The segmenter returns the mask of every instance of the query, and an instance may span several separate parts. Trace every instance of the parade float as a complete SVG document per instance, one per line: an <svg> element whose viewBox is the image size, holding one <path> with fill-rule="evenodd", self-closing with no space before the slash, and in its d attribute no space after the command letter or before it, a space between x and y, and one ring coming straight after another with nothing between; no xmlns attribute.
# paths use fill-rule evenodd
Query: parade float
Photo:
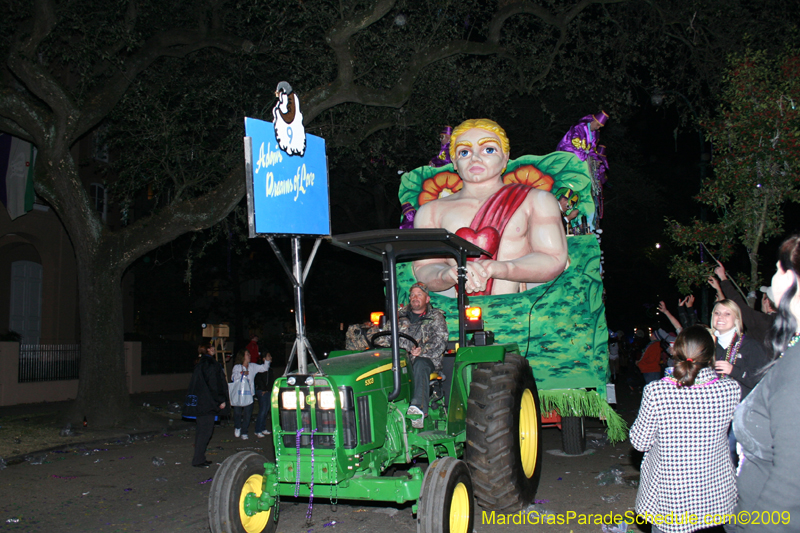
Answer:
<svg viewBox="0 0 800 533"><path fill-rule="evenodd" d="M553 280L516 294L470 296L469 303L482 309L485 330L493 332L495 344L516 343L529 362L536 378L545 423L559 426L562 430L564 451L568 453L581 453L585 447L584 417L594 417L606 421L609 441L616 442L626 438L626 424L607 403L615 400L613 385L608 384L608 335L603 298L601 252L595 230L598 201L596 169L590 170L590 160L584 162L572 152L560 151L541 156L523 156L509 162L503 176L504 184L518 183L553 192L568 188L577 202L573 207L581 213L578 235L567 235L569 260L567 268ZM426 203L458 192L463 185L451 163L437 167L423 166L402 175L399 193L405 227L409 227L417 210ZM456 316L457 299L449 295L432 293L430 302L449 317ZM416 280L410 263L398 267L399 294L404 298ZM458 322L449 320L451 331Z"/></svg>

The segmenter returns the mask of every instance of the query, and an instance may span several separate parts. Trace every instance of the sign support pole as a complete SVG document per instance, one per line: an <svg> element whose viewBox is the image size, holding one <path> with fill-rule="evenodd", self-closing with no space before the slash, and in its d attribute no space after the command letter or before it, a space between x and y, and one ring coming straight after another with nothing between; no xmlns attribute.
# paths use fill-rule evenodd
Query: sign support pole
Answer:
<svg viewBox="0 0 800 533"><path fill-rule="evenodd" d="M300 253L300 242L298 237L292 237L291 241L293 268L293 278L298 281L294 285L295 313L296 336L295 343L298 360L298 372L301 374L307 374L307 365L304 310L304 279L302 275L302 259Z"/></svg>
<svg viewBox="0 0 800 533"><path fill-rule="evenodd" d="M288 375L296 354L298 361L298 374L308 374L308 354L312 358L317 372L321 373L319 363L313 350L305 334L304 285L308 273L322 239L317 237L309 260L304 269L302 262L300 241L298 237L291 237L292 255L292 270L287 264L282 253L275 243L273 237L269 236L267 239L293 285L295 305L294 313L295 317L296 337L284 375Z"/></svg>

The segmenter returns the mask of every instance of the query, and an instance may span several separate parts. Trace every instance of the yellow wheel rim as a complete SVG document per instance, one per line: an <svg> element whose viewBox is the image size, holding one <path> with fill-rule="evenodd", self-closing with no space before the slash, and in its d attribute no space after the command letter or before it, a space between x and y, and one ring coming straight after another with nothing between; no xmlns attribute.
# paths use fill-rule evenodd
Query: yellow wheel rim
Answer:
<svg viewBox="0 0 800 533"><path fill-rule="evenodd" d="M260 497L262 492L263 480L263 475L256 474L249 477L245 482L240 493L239 508L239 514L242 526L247 533L260 533L264 530L271 515L271 509L263 512L259 512L252 516L248 516L245 512L244 504L246 496L250 493L255 493L256 497Z"/></svg>
<svg viewBox="0 0 800 533"><path fill-rule="evenodd" d="M533 396L530 389L525 389L522 396L521 402L519 424L519 431L521 462L526 478L531 478L534 473L537 461L538 447L538 428L537 419L538 415Z"/></svg>
<svg viewBox="0 0 800 533"><path fill-rule="evenodd" d="M450 511L449 529L450 533L468 533L470 517L470 503L469 493L466 487L463 483L458 483L454 489L451 500Z"/></svg>

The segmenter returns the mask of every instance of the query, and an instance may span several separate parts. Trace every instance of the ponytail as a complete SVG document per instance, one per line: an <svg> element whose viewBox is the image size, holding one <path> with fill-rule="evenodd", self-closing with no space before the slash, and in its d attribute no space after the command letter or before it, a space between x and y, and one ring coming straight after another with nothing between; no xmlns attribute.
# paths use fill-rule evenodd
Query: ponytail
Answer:
<svg viewBox="0 0 800 533"><path fill-rule="evenodd" d="M680 332L674 344L673 355L677 362L674 366L672 377L678 382L679 386L690 386L694 385L697 375L703 368L711 367L714 361L715 349L715 343L713 338L706 328L698 325L694 325L684 329Z"/></svg>

